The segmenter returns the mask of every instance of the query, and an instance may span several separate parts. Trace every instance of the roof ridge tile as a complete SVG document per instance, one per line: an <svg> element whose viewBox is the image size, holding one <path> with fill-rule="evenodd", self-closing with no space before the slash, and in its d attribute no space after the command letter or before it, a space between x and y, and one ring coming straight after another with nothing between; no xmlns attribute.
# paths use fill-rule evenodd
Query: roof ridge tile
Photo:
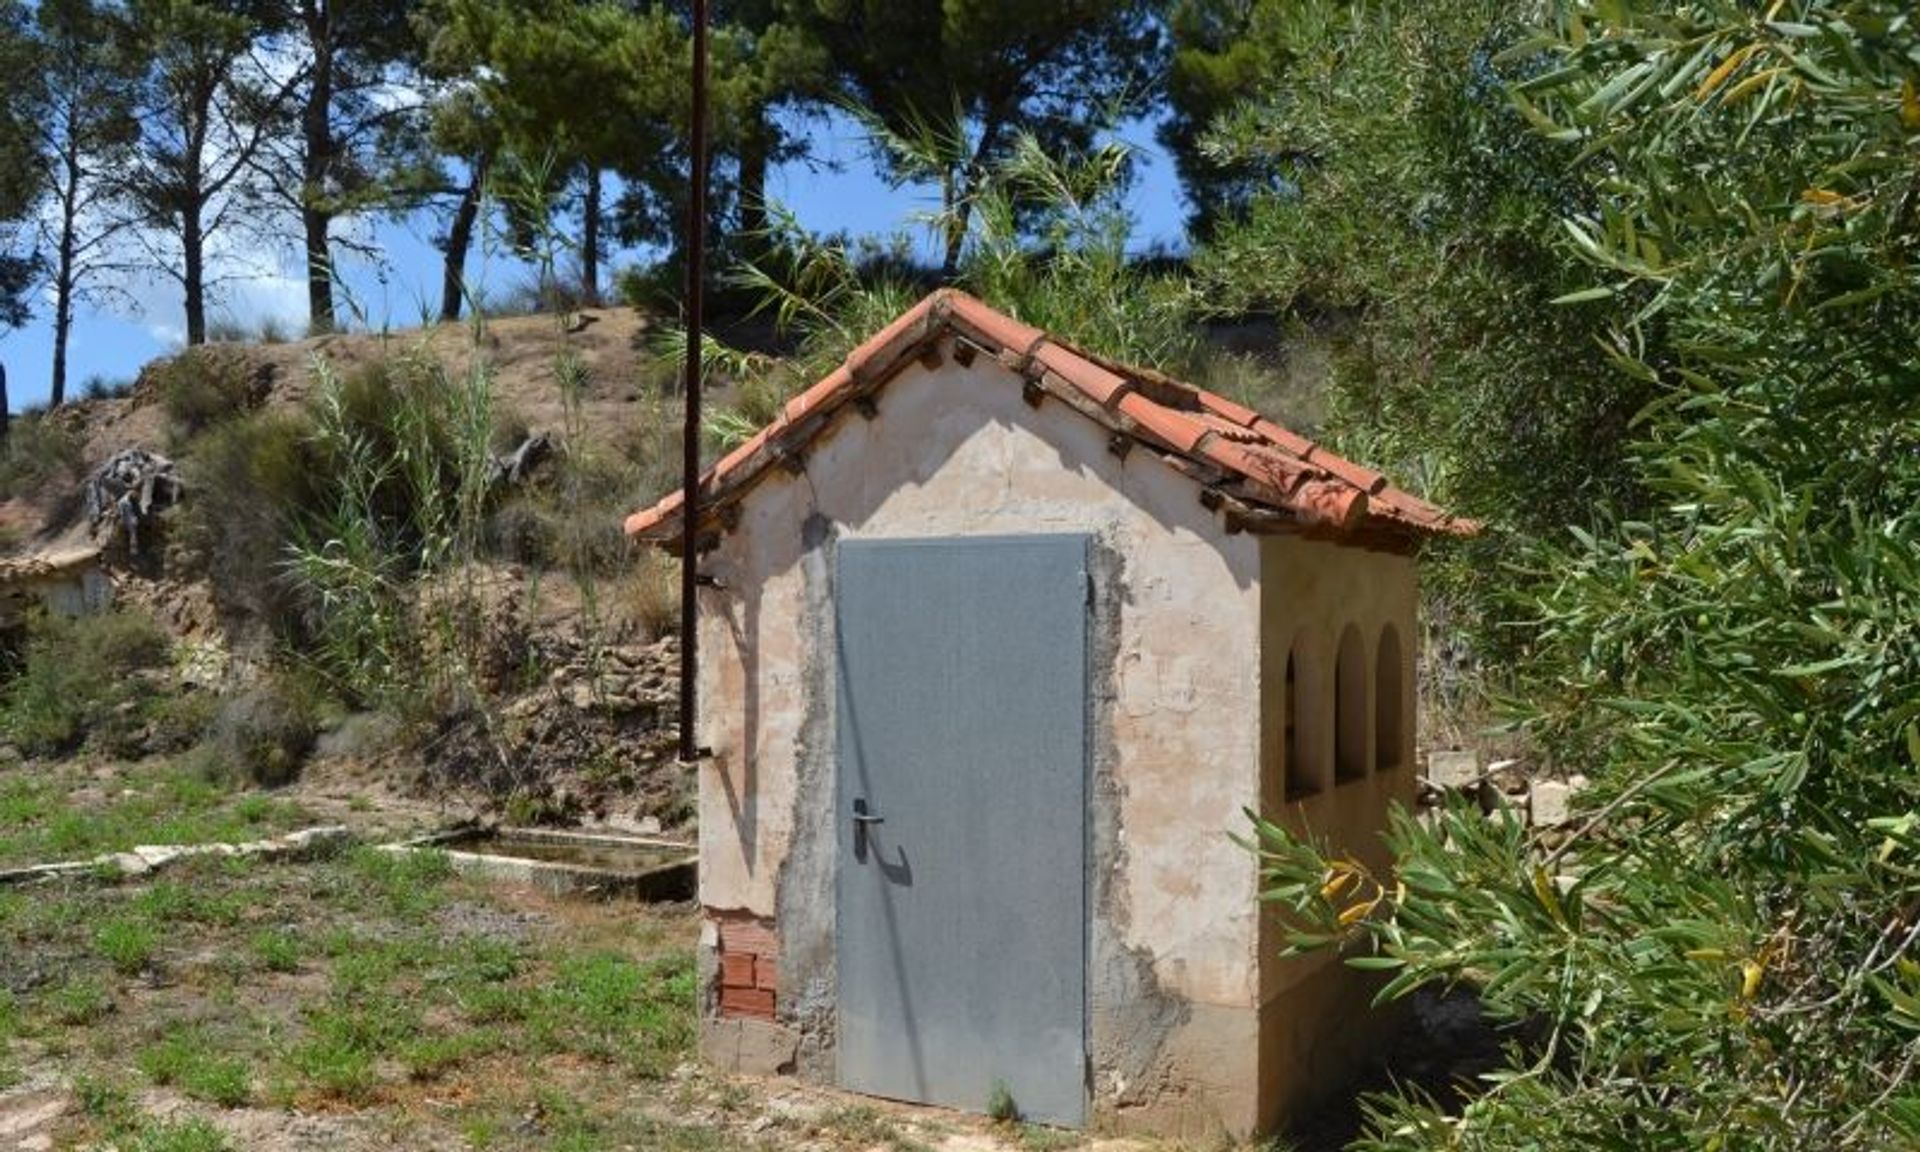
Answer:
<svg viewBox="0 0 1920 1152"><path fill-rule="evenodd" d="M1370 521L1392 529L1385 537L1409 544L1423 534L1472 535L1480 528L1391 485L1381 473L1345 459L1238 402L1149 369L1131 367L1082 350L953 288L929 294L850 352L831 373L788 400L774 420L727 454L702 475L703 515L743 497L761 477L783 462L791 465L849 402L882 386L920 351L950 332L964 337L1030 380L1044 375L1060 382L1050 386L1075 409L1121 435L1149 440L1182 470L1210 487L1223 472L1228 483L1219 496L1241 490L1255 503L1315 529L1315 535L1354 536ZM625 520L626 532L667 542L683 506L683 492L676 491Z"/></svg>

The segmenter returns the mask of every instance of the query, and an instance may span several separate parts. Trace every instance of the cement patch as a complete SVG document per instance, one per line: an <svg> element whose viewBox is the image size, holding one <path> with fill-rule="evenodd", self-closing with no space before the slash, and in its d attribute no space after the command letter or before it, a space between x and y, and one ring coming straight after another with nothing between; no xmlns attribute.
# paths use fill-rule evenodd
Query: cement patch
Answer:
<svg viewBox="0 0 1920 1152"><path fill-rule="evenodd" d="M799 1033L781 1025L746 1019L709 1019L702 1023L700 1046L702 1059L716 1067L732 1073L761 1076L793 1073L796 1069L801 1038Z"/></svg>

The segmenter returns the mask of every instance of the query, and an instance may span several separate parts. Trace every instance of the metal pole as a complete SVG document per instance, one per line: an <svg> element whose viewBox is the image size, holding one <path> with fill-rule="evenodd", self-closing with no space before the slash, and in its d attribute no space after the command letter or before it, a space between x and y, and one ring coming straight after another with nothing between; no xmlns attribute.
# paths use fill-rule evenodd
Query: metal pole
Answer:
<svg viewBox="0 0 1920 1152"><path fill-rule="evenodd" d="M692 763L699 755L696 733L697 624L696 619L696 592L697 588L702 369L703 281L707 179L707 0L693 0L690 144L691 175L685 249L687 333L684 394L683 473L679 733L679 758Z"/></svg>

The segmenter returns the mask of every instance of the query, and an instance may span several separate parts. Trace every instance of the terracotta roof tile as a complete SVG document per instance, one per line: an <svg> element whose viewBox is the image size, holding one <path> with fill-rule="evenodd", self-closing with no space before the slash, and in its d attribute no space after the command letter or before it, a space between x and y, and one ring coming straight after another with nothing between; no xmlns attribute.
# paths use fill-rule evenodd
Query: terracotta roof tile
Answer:
<svg viewBox="0 0 1920 1152"><path fill-rule="evenodd" d="M1112 407L1118 403L1123 395L1133 387L1132 382L1121 375L1098 365L1087 363L1070 350L1060 345L1049 342L1042 345L1035 357L1037 361L1103 406Z"/></svg>
<svg viewBox="0 0 1920 1152"><path fill-rule="evenodd" d="M1183 455L1192 455L1201 442L1208 434L1208 429L1190 415L1157 404L1144 395L1134 392L1122 396L1117 404L1118 411L1155 436L1163 443Z"/></svg>
<svg viewBox="0 0 1920 1152"><path fill-rule="evenodd" d="M1146 370L1133 369L1088 355L963 293L946 290L929 295L854 351L838 369L789 401L775 422L726 455L704 475L701 486L703 519L743 497L771 468L803 451L807 442L831 425L839 409L880 387L929 344L952 331L1035 380L1044 372L1047 388L1114 432L1139 440L1241 507L1242 520L1273 530L1297 529L1338 539L1410 545L1425 535L1473 535L1479 528L1390 485L1379 473L1344 459L1238 403ZM682 493L675 491L653 506L626 518L626 532L671 544L677 536Z"/></svg>
<svg viewBox="0 0 1920 1152"><path fill-rule="evenodd" d="M1224 397L1201 391L1197 398L1204 409L1210 413L1241 427L1251 429L1262 417L1252 409Z"/></svg>

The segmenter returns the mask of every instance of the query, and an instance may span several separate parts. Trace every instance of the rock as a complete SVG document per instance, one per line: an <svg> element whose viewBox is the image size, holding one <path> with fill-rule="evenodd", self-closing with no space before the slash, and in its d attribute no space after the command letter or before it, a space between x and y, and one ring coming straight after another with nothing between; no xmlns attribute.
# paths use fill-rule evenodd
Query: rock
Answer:
<svg viewBox="0 0 1920 1152"><path fill-rule="evenodd" d="M641 819L637 825L638 832L643 835L660 835L663 831L663 826L658 817L649 815Z"/></svg>
<svg viewBox="0 0 1920 1152"><path fill-rule="evenodd" d="M1472 750L1457 750L1441 751L1437 750L1429 753L1427 765L1427 778L1437 786L1446 789L1464 789L1477 783L1481 777L1478 753Z"/></svg>
<svg viewBox="0 0 1920 1152"><path fill-rule="evenodd" d="M1558 827L1570 822L1573 789L1566 783L1555 781L1539 781L1534 784L1530 796L1530 807L1533 824L1539 827Z"/></svg>
<svg viewBox="0 0 1920 1152"><path fill-rule="evenodd" d="M119 853L112 857L114 866L123 876L136 877L144 875L152 870L152 865L139 855L134 853Z"/></svg>
<svg viewBox="0 0 1920 1152"><path fill-rule="evenodd" d="M1530 784L1529 774L1524 763L1515 759L1503 759L1489 763L1484 774L1507 796L1521 796L1527 792Z"/></svg>

